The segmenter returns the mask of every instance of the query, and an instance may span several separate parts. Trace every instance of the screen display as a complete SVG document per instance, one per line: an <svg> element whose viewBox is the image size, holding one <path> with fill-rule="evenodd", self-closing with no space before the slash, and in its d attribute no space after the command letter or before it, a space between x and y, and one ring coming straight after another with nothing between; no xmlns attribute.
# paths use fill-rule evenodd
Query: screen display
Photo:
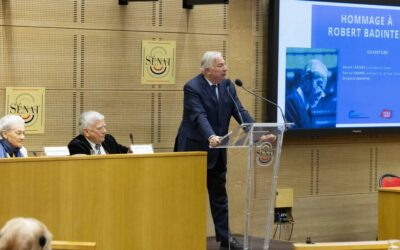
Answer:
<svg viewBox="0 0 400 250"><path fill-rule="evenodd" d="M374 128L398 128L400 124L400 6L387 1L353 1L353 3L344 2L287 0L275 1L272 25L270 29L274 35L270 50L274 51L270 63L276 73L267 89L273 92L271 97L284 111L287 122L294 124L290 130L333 130L346 129L356 132ZM285 121L280 112L272 114L279 122Z"/></svg>

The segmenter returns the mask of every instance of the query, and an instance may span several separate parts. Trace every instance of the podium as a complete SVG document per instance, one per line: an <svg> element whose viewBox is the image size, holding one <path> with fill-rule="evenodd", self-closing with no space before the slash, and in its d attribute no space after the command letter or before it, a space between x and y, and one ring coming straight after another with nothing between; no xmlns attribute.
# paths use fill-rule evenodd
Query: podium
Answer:
<svg viewBox="0 0 400 250"><path fill-rule="evenodd" d="M256 249L255 245L255 241L263 240L262 249L269 249L269 241L272 228L274 221L274 207L279 166L283 137L287 124L273 123L248 123L239 126L223 137L220 144L217 148L225 148L229 149L242 148L247 149L247 165L246 188L244 211L244 226L243 230L244 238L243 247L245 250Z"/></svg>

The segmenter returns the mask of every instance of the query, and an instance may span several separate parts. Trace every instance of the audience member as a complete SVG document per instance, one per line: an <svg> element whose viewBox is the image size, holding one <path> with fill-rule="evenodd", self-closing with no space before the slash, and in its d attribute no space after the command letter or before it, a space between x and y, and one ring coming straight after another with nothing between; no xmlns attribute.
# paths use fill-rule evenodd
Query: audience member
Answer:
<svg viewBox="0 0 400 250"><path fill-rule="evenodd" d="M0 231L0 250L51 250L51 245L52 235L49 231L44 224L37 220L32 218L23 218L14 218L8 221Z"/></svg>

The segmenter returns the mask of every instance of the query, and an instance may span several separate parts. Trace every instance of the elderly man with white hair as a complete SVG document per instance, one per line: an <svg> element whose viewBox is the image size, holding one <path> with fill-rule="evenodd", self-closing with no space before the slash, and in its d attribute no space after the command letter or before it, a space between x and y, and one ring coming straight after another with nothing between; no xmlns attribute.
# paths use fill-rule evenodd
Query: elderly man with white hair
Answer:
<svg viewBox="0 0 400 250"><path fill-rule="evenodd" d="M226 188L227 160L227 154L226 149L209 148L209 146L216 147L221 141L222 136L228 133L229 125L232 117L234 117L238 123L252 123L253 119L247 111L243 107L238 97L234 86L226 76L228 70L223 57L221 53L216 51L209 51L204 53L201 62L201 73L196 76L187 82L184 87L183 116L176 139L174 151L204 151L208 152L207 159L207 185L211 212L215 228L216 240L220 242L220 249L244 249L238 240L230 235L228 217L228 198Z"/></svg>
<svg viewBox="0 0 400 250"><path fill-rule="evenodd" d="M68 145L69 150L71 155L78 154L84 154L88 155L93 154L121 154L129 152L129 148L117 143L116 139L111 135L107 133L104 115L100 114L99 112L93 111L88 111L81 114L80 123L80 134L71 141Z"/></svg>
<svg viewBox="0 0 400 250"><path fill-rule="evenodd" d="M1 133L0 144L0 158L21 157L27 157L27 150L23 147L23 143L25 138L25 123L23 119L19 116L10 114L5 116L0 119L0 129Z"/></svg>

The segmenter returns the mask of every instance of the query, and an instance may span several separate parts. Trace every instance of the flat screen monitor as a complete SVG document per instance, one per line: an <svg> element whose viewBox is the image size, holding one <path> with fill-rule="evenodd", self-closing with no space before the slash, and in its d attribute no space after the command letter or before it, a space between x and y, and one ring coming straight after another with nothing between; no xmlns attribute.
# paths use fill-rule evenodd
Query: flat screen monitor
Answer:
<svg viewBox="0 0 400 250"><path fill-rule="evenodd" d="M279 105L283 111L287 121L294 124L290 131L318 133L324 131L347 131L353 133L399 131L400 123L400 1L377 0L319 1L293 0L270 0L269 38L269 70L268 97ZM268 108L268 121L284 122L284 118L277 108Z"/></svg>

